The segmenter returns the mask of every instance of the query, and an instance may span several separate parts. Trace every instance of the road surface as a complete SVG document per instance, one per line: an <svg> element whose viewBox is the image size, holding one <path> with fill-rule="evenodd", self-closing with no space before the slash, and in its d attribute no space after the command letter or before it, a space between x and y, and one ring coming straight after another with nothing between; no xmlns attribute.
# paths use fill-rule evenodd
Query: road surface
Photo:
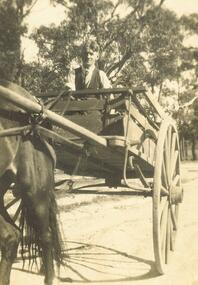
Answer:
<svg viewBox="0 0 198 285"><path fill-rule="evenodd" d="M71 195L57 200L61 211L60 216L66 242L66 260L67 264L65 268L61 268L59 284L67 284L71 282L74 284L109 284L165 285L198 285L198 163L183 164L184 201L180 208L180 219L176 250L172 256L166 274L160 276L156 273L153 253L152 234L152 198L128 196L95 196L89 195L85 197L77 195ZM36 274L32 274L21 270L21 263L19 262L14 264L11 279L11 285L26 284L30 285L34 284L38 285L42 284L43 277Z"/></svg>

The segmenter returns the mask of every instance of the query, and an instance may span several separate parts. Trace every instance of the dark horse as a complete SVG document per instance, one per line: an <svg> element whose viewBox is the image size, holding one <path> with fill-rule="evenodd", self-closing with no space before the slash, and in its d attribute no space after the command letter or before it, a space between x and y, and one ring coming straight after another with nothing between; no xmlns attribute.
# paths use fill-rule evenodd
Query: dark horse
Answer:
<svg viewBox="0 0 198 285"><path fill-rule="evenodd" d="M58 228L57 211L56 204L53 191L54 187L54 163L52 150L48 147L46 141L30 131L20 135L11 135L0 138L0 245L1 251L0 274L0 285L9 285L10 279L11 268L17 254L17 249L20 241L22 241L22 249L25 243L25 239L22 237L26 228L26 241L28 245L29 252L33 248L37 250L42 259L43 268L45 277L44 281L46 285L52 285L54 277L54 260L58 263L61 261L61 244L60 233ZM0 97L0 133L7 129L16 128L29 124L29 115L21 109L10 103ZM13 183L15 183L15 192L20 196L22 203L21 226L16 226L6 211L4 204L4 196L9 187ZM0 81L0 84L31 100L35 100L31 95L22 88L15 84L8 82Z"/></svg>

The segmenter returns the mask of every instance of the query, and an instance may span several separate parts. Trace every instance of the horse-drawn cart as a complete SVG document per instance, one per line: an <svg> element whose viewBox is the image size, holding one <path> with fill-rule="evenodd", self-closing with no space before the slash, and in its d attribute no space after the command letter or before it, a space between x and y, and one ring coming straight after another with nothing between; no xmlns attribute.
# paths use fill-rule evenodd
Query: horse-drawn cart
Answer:
<svg viewBox="0 0 198 285"><path fill-rule="evenodd" d="M137 88L129 89L123 88L92 90L87 90L63 92L58 95L54 94L43 95L44 107L37 102L33 102L0 85L0 96L29 113L39 114L41 121L38 120L38 124L34 122L34 130L40 135L51 139L57 155L57 167L64 170L68 174L74 174L104 178L107 186L116 187L123 185L130 188L129 194L134 193L138 195L151 196L153 200L153 241L156 266L159 273L164 273L170 252L174 250L175 239L178 228L178 209L183 197L180 175L180 161L178 137L175 122L165 114L161 107L152 96L148 95L144 88ZM52 123L52 129L45 128L39 123L46 119ZM138 178L141 184L134 183Z"/></svg>

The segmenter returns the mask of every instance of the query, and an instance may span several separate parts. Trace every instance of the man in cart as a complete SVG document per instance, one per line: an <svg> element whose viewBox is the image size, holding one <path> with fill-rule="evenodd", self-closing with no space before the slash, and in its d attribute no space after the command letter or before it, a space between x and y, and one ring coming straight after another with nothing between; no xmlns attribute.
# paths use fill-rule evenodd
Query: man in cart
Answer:
<svg viewBox="0 0 198 285"><path fill-rule="evenodd" d="M71 68L68 77L68 81L67 86L72 90L91 89L110 88L112 87L110 81L107 76L105 72L100 68L99 49L97 43L92 41L92 42L87 45L82 47L82 54L80 59L78 58L72 61L71 66Z"/></svg>

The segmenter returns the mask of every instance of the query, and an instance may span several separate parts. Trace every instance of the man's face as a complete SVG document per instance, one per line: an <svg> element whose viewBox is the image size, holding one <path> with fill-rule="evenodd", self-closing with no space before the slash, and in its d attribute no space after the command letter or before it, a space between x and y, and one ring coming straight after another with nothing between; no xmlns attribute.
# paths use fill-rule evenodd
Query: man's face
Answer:
<svg viewBox="0 0 198 285"><path fill-rule="evenodd" d="M87 52L87 62L88 66L89 66L93 65L98 58L98 52L95 51L91 49L90 48Z"/></svg>

